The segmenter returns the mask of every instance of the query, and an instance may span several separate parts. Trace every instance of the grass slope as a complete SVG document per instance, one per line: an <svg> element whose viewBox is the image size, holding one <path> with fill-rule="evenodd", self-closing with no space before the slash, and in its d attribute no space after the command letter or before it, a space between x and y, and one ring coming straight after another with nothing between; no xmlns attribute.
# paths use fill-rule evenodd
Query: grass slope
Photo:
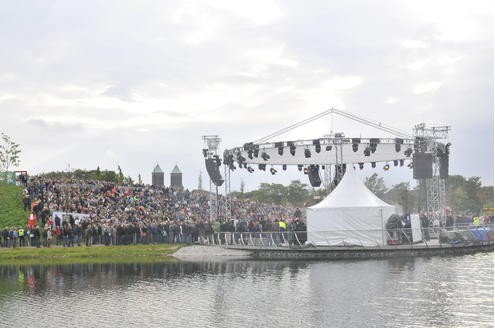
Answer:
<svg viewBox="0 0 495 328"><path fill-rule="evenodd" d="M5 249L0 249L0 265L29 264L55 264L78 263L119 263L164 262L175 260L170 255L179 249L183 245L171 244L158 244L154 245L137 245L113 246L69 247L35 248L29 247L25 248Z"/></svg>
<svg viewBox="0 0 495 328"><path fill-rule="evenodd" d="M0 182L0 228L10 227L15 226L24 226L26 223L28 213L23 211L22 194L22 188L17 186L7 184Z"/></svg>

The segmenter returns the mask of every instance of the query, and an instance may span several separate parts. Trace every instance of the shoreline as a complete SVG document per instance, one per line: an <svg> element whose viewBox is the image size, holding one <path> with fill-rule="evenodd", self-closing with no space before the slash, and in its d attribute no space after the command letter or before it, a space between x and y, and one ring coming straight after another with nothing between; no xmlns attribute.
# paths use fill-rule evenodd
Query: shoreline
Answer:
<svg viewBox="0 0 495 328"><path fill-rule="evenodd" d="M172 255L181 248L187 245L182 244L153 244L143 245L134 245L108 246L101 245L66 247L61 246L45 247L38 248L34 247L0 248L0 266L17 265L42 264L61 264L84 263L135 263L158 262L168 262L177 260Z"/></svg>

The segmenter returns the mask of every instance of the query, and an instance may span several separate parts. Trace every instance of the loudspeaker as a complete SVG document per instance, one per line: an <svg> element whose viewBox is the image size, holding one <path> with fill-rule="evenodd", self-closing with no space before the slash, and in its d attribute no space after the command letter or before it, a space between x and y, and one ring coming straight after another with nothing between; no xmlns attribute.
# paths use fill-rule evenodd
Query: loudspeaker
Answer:
<svg viewBox="0 0 495 328"><path fill-rule="evenodd" d="M205 160L205 164L208 174L210 177L212 181L216 186L220 186L222 185L224 181L220 173L219 167L215 160L212 158L206 158Z"/></svg>
<svg viewBox="0 0 495 328"><path fill-rule="evenodd" d="M431 179L433 176L433 158L432 153L415 152L413 155L413 179Z"/></svg>
<svg viewBox="0 0 495 328"><path fill-rule="evenodd" d="M440 165L439 172L440 178L445 179L447 179L449 174L449 155L444 153L439 156L439 161Z"/></svg>
<svg viewBox="0 0 495 328"><path fill-rule="evenodd" d="M312 187L318 187L320 186L322 181L321 180L319 173L319 166L317 165L310 165L309 167L308 174L309 180Z"/></svg>

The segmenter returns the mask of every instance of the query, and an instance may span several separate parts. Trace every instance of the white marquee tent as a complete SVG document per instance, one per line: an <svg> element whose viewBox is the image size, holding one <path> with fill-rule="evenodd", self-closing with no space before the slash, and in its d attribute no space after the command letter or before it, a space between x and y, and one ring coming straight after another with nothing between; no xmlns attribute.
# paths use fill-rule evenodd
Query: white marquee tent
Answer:
<svg viewBox="0 0 495 328"><path fill-rule="evenodd" d="M336 188L324 199L319 203L307 209L307 222L308 242L317 246L356 245L369 246L386 245L386 235L383 231L388 218L395 213L395 208L381 200L368 189L349 165L342 179Z"/></svg>

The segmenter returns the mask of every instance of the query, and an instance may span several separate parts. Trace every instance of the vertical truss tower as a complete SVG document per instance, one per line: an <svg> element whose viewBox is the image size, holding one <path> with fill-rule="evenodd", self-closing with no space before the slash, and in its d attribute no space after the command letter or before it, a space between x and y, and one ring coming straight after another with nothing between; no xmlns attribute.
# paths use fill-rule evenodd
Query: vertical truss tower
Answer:
<svg viewBox="0 0 495 328"><path fill-rule="evenodd" d="M431 179L422 179L419 181L420 185L421 198L426 203L425 208L428 213L439 213L441 220L445 220L445 209L447 205L446 186L446 177L442 177L440 173L440 158L445 152L448 155L450 143L448 143L448 133L451 128L448 126L433 127L429 128L423 123L414 126L414 133L416 140L424 143L425 147L425 151L432 154L432 170L433 174Z"/></svg>

